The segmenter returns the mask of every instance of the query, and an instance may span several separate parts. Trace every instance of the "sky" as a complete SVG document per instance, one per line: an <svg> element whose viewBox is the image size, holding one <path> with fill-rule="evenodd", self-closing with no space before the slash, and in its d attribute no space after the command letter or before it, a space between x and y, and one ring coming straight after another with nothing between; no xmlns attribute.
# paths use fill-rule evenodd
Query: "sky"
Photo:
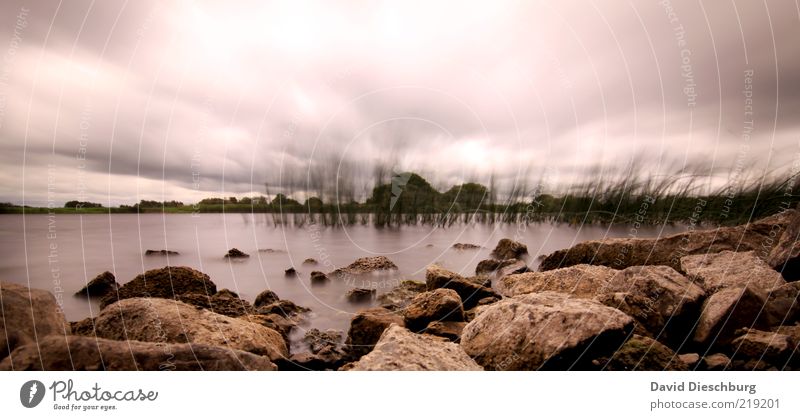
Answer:
<svg viewBox="0 0 800 420"><path fill-rule="evenodd" d="M298 198L314 193L367 195L378 172L419 172L440 189L460 182L477 182L503 189L536 185L551 189L634 170L655 178L691 173L705 178L710 188L740 179L787 173L800 167L800 7L797 0L738 1L410 1L396 2L318 1L47 1L3 0L0 11L0 200L29 205L59 205L75 199L113 205L136 203L142 199L194 202L204 197L288 193Z"/></svg>

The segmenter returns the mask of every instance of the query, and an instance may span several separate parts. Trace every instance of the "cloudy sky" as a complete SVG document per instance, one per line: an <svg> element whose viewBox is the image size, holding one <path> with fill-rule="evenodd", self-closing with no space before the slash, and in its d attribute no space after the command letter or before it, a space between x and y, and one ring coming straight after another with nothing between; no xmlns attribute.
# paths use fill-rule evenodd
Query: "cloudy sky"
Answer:
<svg viewBox="0 0 800 420"><path fill-rule="evenodd" d="M618 1L404 2L122 1L4 1L0 5L0 200L41 206L78 198L108 204L132 203L142 199L175 199L191 202L203 197L269 192L335 189L337 172L362 195L371 185L376 166L423 173L440 186L469 180L509 187L515 183L565 185L636 162L638 170L660 177L692 167L717 184L740 173L786 172L799 165L800 140L800 8L797 1Z"/></svg>

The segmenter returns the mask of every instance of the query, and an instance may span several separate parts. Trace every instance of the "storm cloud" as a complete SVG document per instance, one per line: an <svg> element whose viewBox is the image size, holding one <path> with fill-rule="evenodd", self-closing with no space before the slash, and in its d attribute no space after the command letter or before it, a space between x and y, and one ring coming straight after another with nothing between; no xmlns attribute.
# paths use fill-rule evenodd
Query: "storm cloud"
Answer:
<svg viewBox="0 0 800 420"><path fill-rule="evenodd" d="M81 199L114 205L146 199L195 201L203 197L292 192L299 196L335 186L337 175L348 179L359 198L370 189L376 166L422 173L440 187L467 180L510 187L545 180L553 186L571 184L599 171L621 170L632 163L649 175L671 174L692 168L713 183L725 182L734 170L755 175L790 171L800 158L800 8L797 1L584 1L434 2L90 1L10 1L0 4L0 177L0 200L35 205Z"/></svg>

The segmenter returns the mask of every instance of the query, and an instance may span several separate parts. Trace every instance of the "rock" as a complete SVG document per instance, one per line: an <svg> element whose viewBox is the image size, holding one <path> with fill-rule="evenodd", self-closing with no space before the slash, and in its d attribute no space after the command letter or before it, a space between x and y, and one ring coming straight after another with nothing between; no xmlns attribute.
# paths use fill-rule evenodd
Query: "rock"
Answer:
<svg viewBox="0 0 800 420"><path fill-rule="evenodd" d="M734 339L731 343L731 349L734 358L743 358L749 360L762 360L773 365L783 366L788 361L792 354L795 347L790 336L776 332L769 332L752 329L746 329L744 334Z"/></svg>
<svg viewBox="0 0 800 420"><path fill-rule="evenodd" d="M225 254L224 258L229 259L236 259L249 258L249 254L247 254L241 251L236 248L232 248Z"/></svg>
<svg viewBox="0 0 800 420"><path fill-rule="evenodd" d="M101 297L112 292L116 292L120 285L116 281L114 274L110 272L105 271L94 278L90 281L81 289L74 294L77 296Z"/></svg>
<svg viewBox="0 0 800 420"><path fill-rule="evenodd" d="M477 275L484 274L491 274L504 266L512 264L517 261L513 259L505 260L489 259L480 261L477 265L475 271Z"/></svg>
<svg viewBox="0 0 800 420"><path fill-rule="evenodd" d="M307 366L315 366L316 370L336 370L348 361L348 354L345 346L343 342L344 332L333 330L321 331L313 327L304 335L303 342L309 346L310 353L314 357L306 357L304 364ZM299 361L295 358L295 362Z"/></svg>
<svg viewBox="0 0 800 420"><path fill-rule="evenodd" d="M705 294L701 288L673 269L667 266L637 266L627 268L618 272L610 279L605 288L606 292L597 297L600 302L620 310L633 317L636 322L635 332L655 338L678 349L690 336L698 316Z"/></svg>
<svg viewBox="0 0 800 420"><path fill-rule="evenodd" d="M344 279L350 275L361 275L377 271L392 270L397 270L398 267L390 260L384 256L375 256L373 257L365 257L359 258L349 265L345 267L337 269L330 273L330 277L335 277L339 279Z"/></svg>
<svg viewBox="0 0 800 420"><path fill-rule="evenodd" d="M37 342L48 335L63 335L70 334L70 328L65 319L63 313L54 296L48 291L37 289L30 289L24 286L12 283L0 282L0 336L0 359L6 356L17 347Z"/></svg>
<svg viewBox="0 0 800 420"><path fill-rule="evenodd" d="M800 248L800 244L797 243L800 238L800 212L795 211L793 216L769 254L766 259L767 264L782 274L783 278L789 281L793 281L800 280Z"/></svg>
<svg viewBox="0 0 800 420"><path fill-rule="evenodd" d="M95 335L94 328L95 318L86 318L82 320L74 322L70 322L71 333L72 335L94 337Z"/></svg>
<svg viewBox="0 0 800 420"><path fill-rule="evenodd" d="M147 249L145 253L146 256L159 256L176 255L180 255L179 252L175 251L167 250L155 250Z"/></svg>
<svg viewBox="0 0 800 420"><path fill-rule="evenodd" d="M282 253L286 252L284 250L268 248L262 248L257 250L260 252L271 254Z"/></svg>
<svg viewBox="0 0 800 420"><path fill-rule="evenodd" d="M768 311L762 311L766 302L766 296L763 291L751 286L744 287L733 287L720 290L705 300L696 328L693 340L698 344L709 346L714 345L727 345L735 336L736 330L746 327L765 328L774 323L769 316Z"/></svg>
<svg viewBox="0 0 800 420"><path fill-rule="evenodd" d="M475 284L482 287L491 288L492 281L490 277L486 275L477 275L470 277L464 277L465 280Z"/></svg>
<svg viewBox="0 0 800 420"><path fill-rule="evenodd" d="M496 274L498 278L502 278L514 274L519 274L528 272L532 272L531 271L525 262L521 260L516 260L510 264L506 264L499 268ZM506 261L511 261L509 260L503 260Z"/></svg>
<svg viewBox="0 0 800 420"><path fill-rule="evenodd" d="M352 318L346 341L348 347L351 354L356 358L368 353L372 350L382 334L384 330L392 324L403 326L405 321L401 315L385 308L378 307L360 311Z"/></svg>
<svg viewBox="0 0 800 420"><path fill-rule="evenodd" d="M51 336L41 339L38 345L31 344L17 348L11 355L0 363L0 370L42 370L51 371L106 370L110 371L205 370L231 371L236 370L275 370L276 366L267 358L243 351L231 349L224 346L212 346L204 344L182 344L132 341L117 341L100 338L76 336Z"/></svg>
<svg viewBox="0 0 800 420"><path fill-rule="evenodd" d="M358 361L351 365L350 370L361 371L437 371L483 370L456 344L448 342L440 338L427 335L415 334L404 328L397 325L392 325L384 331L374 349Z"/></svg>
<svg viewBox="0 0 800 420"><path fill-rule="evenodd" d="M717 353L703 358L703 365L706 370L713 371L720 371L727 370L730 364L731 364L731 360L725 355L721 353Z"/></svg>
<svg viewBox="0 0 800 420"><path fill-rule="evenodd" d="M700 362L700 357L698 353L689 353L685 354L678 355L678 359L688 367L688 369L693 370L697 368Z"/></svg>
<svg viewBox="0 0 800 420"><path fill-rule="evenodd" d="M377 300L382 307L392 310L398 310L402 309L410 303L416 295L427 290L426 284L410 280L404 280L399 285L388 292L378 296Z"/></svg>
<svg viewBox="0 0 800 420"><path fill-rule="evenodd" d="M682 371L690 369L675 353L674 351L665 345L648 337L638 335L634 335L624 343L611 357L598 359L595 364L604 370L619 371Z"/></svg>
<svg viewBox="0 0 800 420"><path fill-rule="evenodd" d="M633 319L624 313L591 300L574 298L564 293L547 291L508 298L487 306L481 306L474 320L467 324L461 336L461 347L481 365L489 370L581 369L591 368L593 359L611 354L623 344L633 328Z"/></svg>
<svg viewBox="0 0 800 420"><path fill-rule="evenodd" d="M420 332L424 330L431 321L464 321L464 315L463 305L459 296L454 290L446 289L437 289L419 294L404 310L405 324L407 328L415 332Z"/></svg>
<svg viewBox="0 0 800 420"><path fill-rule="evenodd" d="M376 289L354 288L348 291L347 291L345 296L348 301L353 302L367 302L372 300L375 296L377 292Z"/></svg>
<svg viewBox="0 0 800 420"><path fill-rule="evenodd" d="M210 279L208 275L188 267L174 266L169 266L159 269L149 270L121 286L117 293L104 296L99 304L102 308L118 300L140 297L146 297L174 299L181 294L196 293L208 296L217 293L216 285Z"/></svg>
<svg viewBox="0 0 800 420"><path fill-rule="evenodd" d="M190 293L179 295L176 299L199 308L207 309L220 314L232 317L238 317L247 314L251 314L256 311L247 301L240 299L236 293L227 289L223 289L211 296L198 293Z"/></svg>
<svg viewBox="0 0 800 420"><path fill-rule="evenodd" d="M498 297L493 296L489 297L483 298L477 302L476 307L484 305L488 305L496 302L500 300L500 298Z"/></svg>
<svg viewBox="0 0 800 420"><path fill-rule="evenodd" d="M313 258L307 258L301 263L304 265L318 265L318 261Z"/></svg>
<svg viewBox="0 0 800 420"><path fill-rule="evenodd" d="M712 294L719 290L730 287L742 287L750 285L754 285L761 289L766 290L782 286L786 283L778 272L774 270L761 259L752 251L744 252L723 251L719 253L686 256L681 259L681 270L700 283L707 293Z"/></svg>
<svg viewBox="0 0 800 420"><path fill-rule="evenodd" d="M272 313L270 314L247 314L239 317L240 319L256 323L279 332L283 338L285 342L289 343L289 335L293 328L297 326L297 322L277 314Z"/></svg>
<svg viewBox="0 0 800 420"><path fill-rule="evenodd" d="M499 298L499 296L491 289L468 280L457 274L442 268L436 265L430 265L426 271L426 284L429 291L441 288L451 289L457 292L461 299L465 310L474 307L478 301L484 298L489 297Z"/></svg>
<svg viewBox="0 0 800 420"><path fill-rule="evenodd" d="M268 289L261 292L256 298L253 305L256 308L269 305L279 301L280 300L277 294Z"/></svg>
<svg viewBox="0 0 800 420"><path fill-rule="evenodd" d="M291 267L285 270L285 276L288 277L292 277L297 275L298 274L294 267Z"/></svg>
<svg viewBox="0 0 800 420"><path fill-rule="evenodd" d="M575 266L543 272L531 272L506 276L496 281L495 287L501 295L509 297L543 291L554 291L568 293L574 297L591 298L604 290L609 280L618 272L607 267L582 264Z"/></svg>
<svg viewBox="0 0 800 420"><path fill-rule="evenodd" d="M474 250L481 249L482 247L478 245L466 243L456 243L451 246L455 250L459 251Z"/></svg>
<svg viewBox="0 0 800 420"><path fill-rule="evenodd" d="M280 300L271 304L262 306L257 308L256 312L263 315L272 314L276 314L288 319L296 319L301 315L311 311L309 308L304 307L297 305L293 302L288 300Z"/></svg>
<svg viewBox="0 0 800 420"><path fill-rule="evenodd" d="M312 283L323 283L330 279L328 277L326 274L319 271L312 271L310 274L310 279Z"/></svg>
<svg viewBox="0 0 800 420"><path fill-rule="evenodd" d="M464 328L467 323L459 321L433 321L425 328L424 333L445 338L452 342L458 343Z"/></svg>
<svg viewBox="0 0 800 420"><path fill-rule="evenodd" d="M256 354L266 356L272 361L289 355L286 344L281 335L276 331L246 320L229 317L193 307L182 302L156 298L133 298L120 301L105 308L98 316L95 322L95 331L98 337L116 340L135 340L149 342L190 343L204 344L246 351Z"/></svg>
<svg viewBox="0 0 800 420"><path fill-rule="evenodd" d="M493 257L501 260L514 259L520 259L529 252L525 244L506 238L500 240L491 254Z"/></svg>
<svg viewBox="0 0 800 420"><path fill-rule="evenodd" d="M660 238L611 238L603 240L582 242L570 248L557 251L542 258L538 270L545 271L580 264L602 265L618 269L623 269L631 266L654 265L666 265L680 271L680 261L684 256L731 251L761 251L765 243L772 243L771 235L775 235L775 229L782 231L798 213L793 209L749 224L733 227L722 227L710 230L696 230Z"/></svg>
<svg viewBox="0 0 800 420"><path fill-rule="evenodd" d="M775 319L777 323L784 325L793 323L800 320L800 281L792 281L769 291L767 305L765 309Z"/></svg>

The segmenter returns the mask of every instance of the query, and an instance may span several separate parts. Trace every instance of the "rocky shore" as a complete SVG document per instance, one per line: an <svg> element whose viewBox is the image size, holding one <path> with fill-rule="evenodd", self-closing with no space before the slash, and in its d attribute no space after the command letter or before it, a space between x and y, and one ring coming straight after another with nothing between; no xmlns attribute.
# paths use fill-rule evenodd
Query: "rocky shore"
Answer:
<svg viewBox="0 0 800 420"><path fill-rule="evenodd" d="M96 317L68 324L52 294L12 283L0 282L0 370L589 370L800 370L800 284L798 280L800 213L792 209L743 226L689 232L659 239L627 238L585 242L541 257L538 272L526 265L527 246L511 239L500 240L489 259L477 263L475 276L463 276L436 265L427 266L425 282L405 281L391 291L378 295L374 289L351 289L346 298L375 305L353 315L348 331L322 330L308 327L309 310L266 289L250 303L228 289L219 290L208 275L188 267L169 266L148 271L120 285L112 273L104 272L76 293L99 299L102 309ZM316 282L340 281L354 275L398 268L387 257L367 257L329 273L311 272ZM295 349L288 337L295 331L302 332L302 348ZM233 248L225 258L246 258L246 254ZM457 244L460 250L475 249L467 244Z"/></svg>

